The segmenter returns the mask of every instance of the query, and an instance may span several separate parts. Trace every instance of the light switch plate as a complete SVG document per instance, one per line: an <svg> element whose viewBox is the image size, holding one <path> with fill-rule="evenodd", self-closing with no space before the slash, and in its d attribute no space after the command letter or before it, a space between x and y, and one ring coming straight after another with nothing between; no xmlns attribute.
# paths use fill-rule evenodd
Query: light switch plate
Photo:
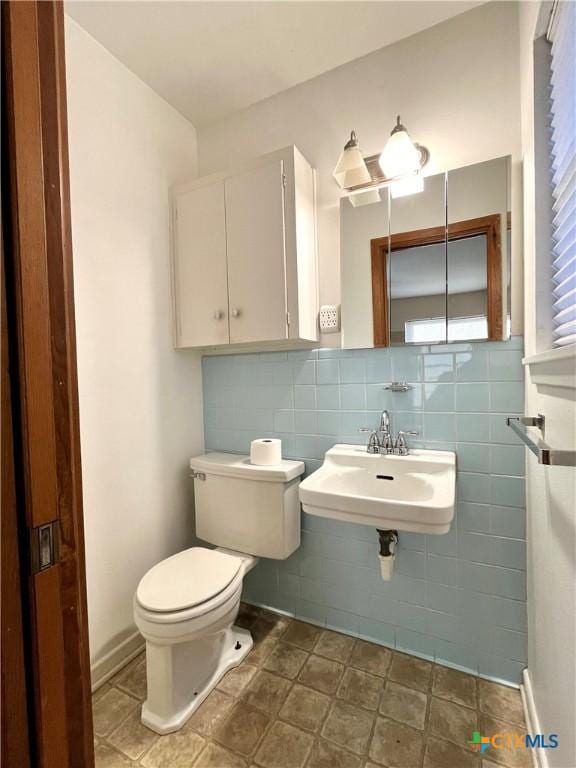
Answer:
<svg viewBox="0 0 576 768"><path fill-rule="evenodd" d="M340 331L340 305L323 305L320 307L319 318L319 324L321 332L326 333L336 333Z"/></svg>

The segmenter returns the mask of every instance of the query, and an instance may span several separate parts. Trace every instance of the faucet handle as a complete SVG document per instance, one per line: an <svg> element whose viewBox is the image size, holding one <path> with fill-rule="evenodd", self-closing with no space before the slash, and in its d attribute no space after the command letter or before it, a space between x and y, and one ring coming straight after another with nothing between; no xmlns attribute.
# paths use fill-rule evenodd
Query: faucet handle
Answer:
<svg viewBox="0 0 576 768"><path fill-rule="evenodd" d="M406 456L409 452L408 447L406 443L405 436L411 436L415 437L419 435L419 432L415 431L408 431L399 430L397 436L396 440L394 444L394 451L397 455Z"/></svg>
<svg viewBox="0 0 576 768"><path fill-rule="evenodd" d="M369 433L370 435L367 446L367 452L375 454L380 453L380 443L377 431L367 428L360 428L357 430L361 433Z"/></svg>

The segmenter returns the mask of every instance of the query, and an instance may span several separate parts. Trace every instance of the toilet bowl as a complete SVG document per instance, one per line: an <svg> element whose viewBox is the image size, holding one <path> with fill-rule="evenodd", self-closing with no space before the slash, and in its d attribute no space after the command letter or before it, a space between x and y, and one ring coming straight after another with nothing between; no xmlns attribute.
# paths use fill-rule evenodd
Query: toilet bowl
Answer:
<svg viewBox="0 0 576 768"><path fill-rule="evenodd" d="M305 467L302 462L284 460L278 464L269 466L252 466L249 457L216 452L193 458L190 463L194 479L196 535L218 548L192 547L162 561L150 569L142 578L135 593L133 606L135 622L146 642L147 698L142 708L142 722L157 733L166 734L181 728L228 670L240 664L252 648L253 642L249 631L234 626L239 607L244 575L256 564L259 556L276 559L286 559L300 545L300 507L297 485Z"/></svg>
<svg viewBox="0 0 576 768"><path fill-rule="evenodd" d="M157 733L164 734L178 730L185 723L227 671L240 663L251 650L253 643L250 632L233 626L239 608L243 577L257 562L256 558L238 553L194 547L165 560L152 568L141 580L134 598L134 615L136 624L146 642L148 695L142 709L142 722Z"/></svg>

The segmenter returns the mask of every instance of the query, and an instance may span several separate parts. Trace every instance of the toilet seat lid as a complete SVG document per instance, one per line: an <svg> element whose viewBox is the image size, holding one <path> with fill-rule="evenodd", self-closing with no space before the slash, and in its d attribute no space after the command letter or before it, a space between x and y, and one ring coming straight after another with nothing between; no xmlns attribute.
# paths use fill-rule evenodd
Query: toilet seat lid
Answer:
<svg viewBox="0 0 576 768"><path fill-rule="evenodd" d="M238 574L242 566L242 560L235 556L201 547L193 547L161 561L147 572L138 585L136 596L138 603L147 610L158 612L173 612L197 606L214 598L228 586Z"/></svg>

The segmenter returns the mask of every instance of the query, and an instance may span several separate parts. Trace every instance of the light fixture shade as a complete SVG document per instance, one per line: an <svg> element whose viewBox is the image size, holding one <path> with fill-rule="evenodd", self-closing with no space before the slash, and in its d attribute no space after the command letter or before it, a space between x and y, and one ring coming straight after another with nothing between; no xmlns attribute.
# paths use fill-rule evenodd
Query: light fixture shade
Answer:
<svg viewBox="0 0 576 768"><path fill-rule="evenodd" d="M405 128L400 121L400 116L398 116L397 123L390 136L380 156L379 161L380 167L387 178L392 178L418 172L421 166L421 155L419 151L412 141Z"/></svg>
<svg viewBox="0 0 576 768"><path fill-rule="evenodd" d="M342 189L344 189L371 182L371 177L359 148L355 132L351 132L351 137L345 146L343 151L333 172L333 176Z"/></svg>
<svg viewBox="0 0 576 768"><path fill-rule="evenodd" d="M381 197L378 189L368 189L368 190L350 195L348 199L353 207L360 207L362 206L381 202Z"/></svg>

